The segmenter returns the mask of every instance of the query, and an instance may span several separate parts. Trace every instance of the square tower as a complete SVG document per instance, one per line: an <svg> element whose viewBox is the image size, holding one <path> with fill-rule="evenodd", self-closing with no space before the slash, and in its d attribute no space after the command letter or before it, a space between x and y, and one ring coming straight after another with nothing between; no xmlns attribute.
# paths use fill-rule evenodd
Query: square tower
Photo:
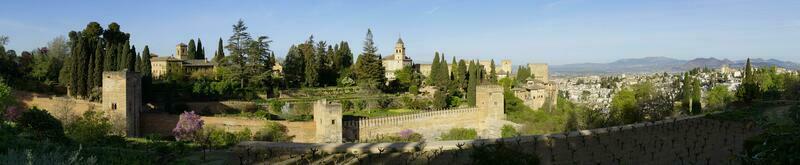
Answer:
<svg viewBox="0 0 800 165"><path fill-rule="evenodd" d="M125 134L130 137L140 136L140 113L142 109L141 76L137 73L125 71L103 72L102 87L102 100L103 110L109 115L113 117L120 117L115 122L125 122L124 125ZM118 125L122 123L114 123Z"/></svg>
<svg viewBox="0 0 800 165"><path fill-rule="evenodd" d="M342 111L341 104L335 103L331 103L323 99L324 100L319 100L314 103L313 113L313 117L316 130L315 133L315 139L317 143L343 143Z"/></svg>
<svg viewBox="0 0 800 165"><path fill-rule="evenodd" d="M535 63L531 64L528 64L528 66L530 70L533 75L535 80L538 80L546 83L549 81L549 77L548 64L544 63Z"/></svg>

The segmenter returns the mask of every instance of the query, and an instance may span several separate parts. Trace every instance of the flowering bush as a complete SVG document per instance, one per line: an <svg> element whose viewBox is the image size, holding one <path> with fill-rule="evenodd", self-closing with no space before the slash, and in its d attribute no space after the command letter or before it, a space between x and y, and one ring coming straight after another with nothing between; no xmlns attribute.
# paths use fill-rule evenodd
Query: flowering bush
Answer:
<svg viewBox="0 0 800 165"><path fill-rule="evenodd" d="M410 136L414 134L414 132L413 131L409 129L404 129L406 130L403 130L399 132L399 136L404 139L408 139Z"/></svg>
<svg viewBox="0 0 800 165"><path fill-rule="evenodd" d="M202 128L204 123L200 116L191 111L192 112L185 112L181 114L178 122L172 132L176 139L177 140L195 140L195 139Z"/></svg>

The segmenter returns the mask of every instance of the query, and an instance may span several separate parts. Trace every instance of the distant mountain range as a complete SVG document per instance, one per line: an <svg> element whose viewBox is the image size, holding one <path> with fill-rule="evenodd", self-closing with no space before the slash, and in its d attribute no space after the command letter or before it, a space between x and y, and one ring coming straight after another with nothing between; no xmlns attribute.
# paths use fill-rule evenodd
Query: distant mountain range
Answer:
<svg viewBox="0 0 800 165"><path fill-rule="evenodd" d="M585 63L558 65L550 66L550 71L556 73L562 73L566 74L573 73L642 73L665 72L680 72L700 67L717 68L727 64L731 67L738 68L742 68L745 64L747 60L738 60L734 61L726 59L708 58L698 58L690 60L682 60L665 57L647 57L643 58L622 59L609 63ZM754 66L776 66L795 70L800 69L800 64L788 61L784 61L773 59L766 59L756 58L750 60Z"/></svg>

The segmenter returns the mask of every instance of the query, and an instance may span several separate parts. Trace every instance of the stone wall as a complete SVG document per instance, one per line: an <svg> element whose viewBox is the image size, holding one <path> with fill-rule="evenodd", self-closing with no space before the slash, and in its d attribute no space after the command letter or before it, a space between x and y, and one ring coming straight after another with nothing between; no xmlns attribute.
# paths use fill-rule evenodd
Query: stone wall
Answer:
<svg viewBox="0 0 800 165"><path fill-rule="evenodd" d="M683 164L739 164L736 158L743 150L744 142L747 138L757 135L762 132L751 123L724 121L707 119L701 115L674 119L625 125L612 127L551 134L523 136L508 138L472 140L440 141L417 143L355 143L333 144L301 143L276 143L251 141L238 144L233 150L238 153L256 154L271 151L283 151L287 154L308 153L311 149L322 152L343 154L348 153L362 155L368 152L376 155L360 157L356 162L370 162L367 164L391 164L410 160L408 155L421 158L410 164L469 164L474 163L469 153L473 147L502 142L513 149L522 153L537 155L541 164ZM278 162L293 162L290 160L282 161Z"/></svg>
<svg viewBox="0 0 800 165"><path fill-rule="evenodd" d="M425 139L434 139L442 133L454 128L468 128L479 129L483 121L483 117L479 115L477 108L465 108L463 109L441 110L408 115L350 121L346 121L344 125L345 133L345 139L362 141L372 139L380 136L395 135L401 131L408 129L423 135Z"/></svg>
<svg viewBox="0 0 800 165"><path fill-rule="evenodd" d="M254 133L261 129L268 120L241 118L243 117L212 117L204 116L200 118L204 121L204 127L213 127L220 128L229 132L236 132L248 128ZM153 134L167 136L171 135L171 131L176 125L179 119L179 115L172 115L164 113L142 113L142 132L144 135ZM295 137L291 142L306 143L316 142L314 134L315 126L313 122L299 122L277 121L269 121L281 124L287 127L288 132L287 134Z"/></svg>

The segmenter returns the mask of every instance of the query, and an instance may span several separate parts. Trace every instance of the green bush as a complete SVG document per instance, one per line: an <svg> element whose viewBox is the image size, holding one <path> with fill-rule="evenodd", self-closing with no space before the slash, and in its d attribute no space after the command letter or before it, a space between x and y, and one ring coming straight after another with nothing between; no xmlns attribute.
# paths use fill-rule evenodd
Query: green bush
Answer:
<svg viewBox="0 0 800 165"><path fill-rule="evenodd" d="M22 113L21 117L18 120L18 124L27 132L32 134L34 138L39 139L49 139L55 141L62 140L65 136L63 127L60 121L59 121L45 110L38 109L37 107L34 107Z"/></svg>
<svg viewBox="0 0 800 165"><path fill-rule="evenodd" d="M504 125L501 129L501 136L505 138L506 137L513 137L519 135L519 134L513 126L509 125Z"/></svg>
<svg viewBox="0 0 800 165"><path fill-rule="evenodd" d="M86 111L83 116L79 118L74 122L66 126L66 135L70 138L76 141L83 143L97 142L99 140L105 137L111 131L112 125L109 121L109 119L103 116L103 111Z"/></svg>
<svg viewBox="0 0 800 165"><path fill-rule="evenodd" d="M278 114L282 113L282 108L285 104L284 102L276 100L270 100L269 102L270 112L275 113L273 114Z"/></svg>
<svg viewBox="0 0 800 165"><path fill-rule="evenodd" d="M240 141L249 140L251 136L248 129L235 133L228 132L222 129L214 127L209 127L204 129L205 138L203 139L205 144L210 146L214 148L225 148L236 144L240 142Z"/></svg>
<svg viewBox="0 0 800 165"><path fill-rule="evenodd" d="M256 132L253 139L256 140L260 141L283 142L287 142L291 141L294 137L287 134L288 130L287 127L279 123L273 122L266 122L263 128L262 128Z"/></svg>
<svg viewBox="0 0 800 165"><path fill-rule="evenodd" d="M450 129L447 133L443 134L440 136L441 140L469 140L476 139L477 137L477 132L475 129L465 128L452 128L454 129Z"/></svg>
<svg viewBox="0 0 800 165"><path fill-rule="evenodd" d="M410 129L406 129L406 130L401 131L396 134L385 135L379 136L373 139L367 140L367 142L372 143L378 143L399 142L418 142L423 141L423 137L421 134L414 132Z"/></svg>

